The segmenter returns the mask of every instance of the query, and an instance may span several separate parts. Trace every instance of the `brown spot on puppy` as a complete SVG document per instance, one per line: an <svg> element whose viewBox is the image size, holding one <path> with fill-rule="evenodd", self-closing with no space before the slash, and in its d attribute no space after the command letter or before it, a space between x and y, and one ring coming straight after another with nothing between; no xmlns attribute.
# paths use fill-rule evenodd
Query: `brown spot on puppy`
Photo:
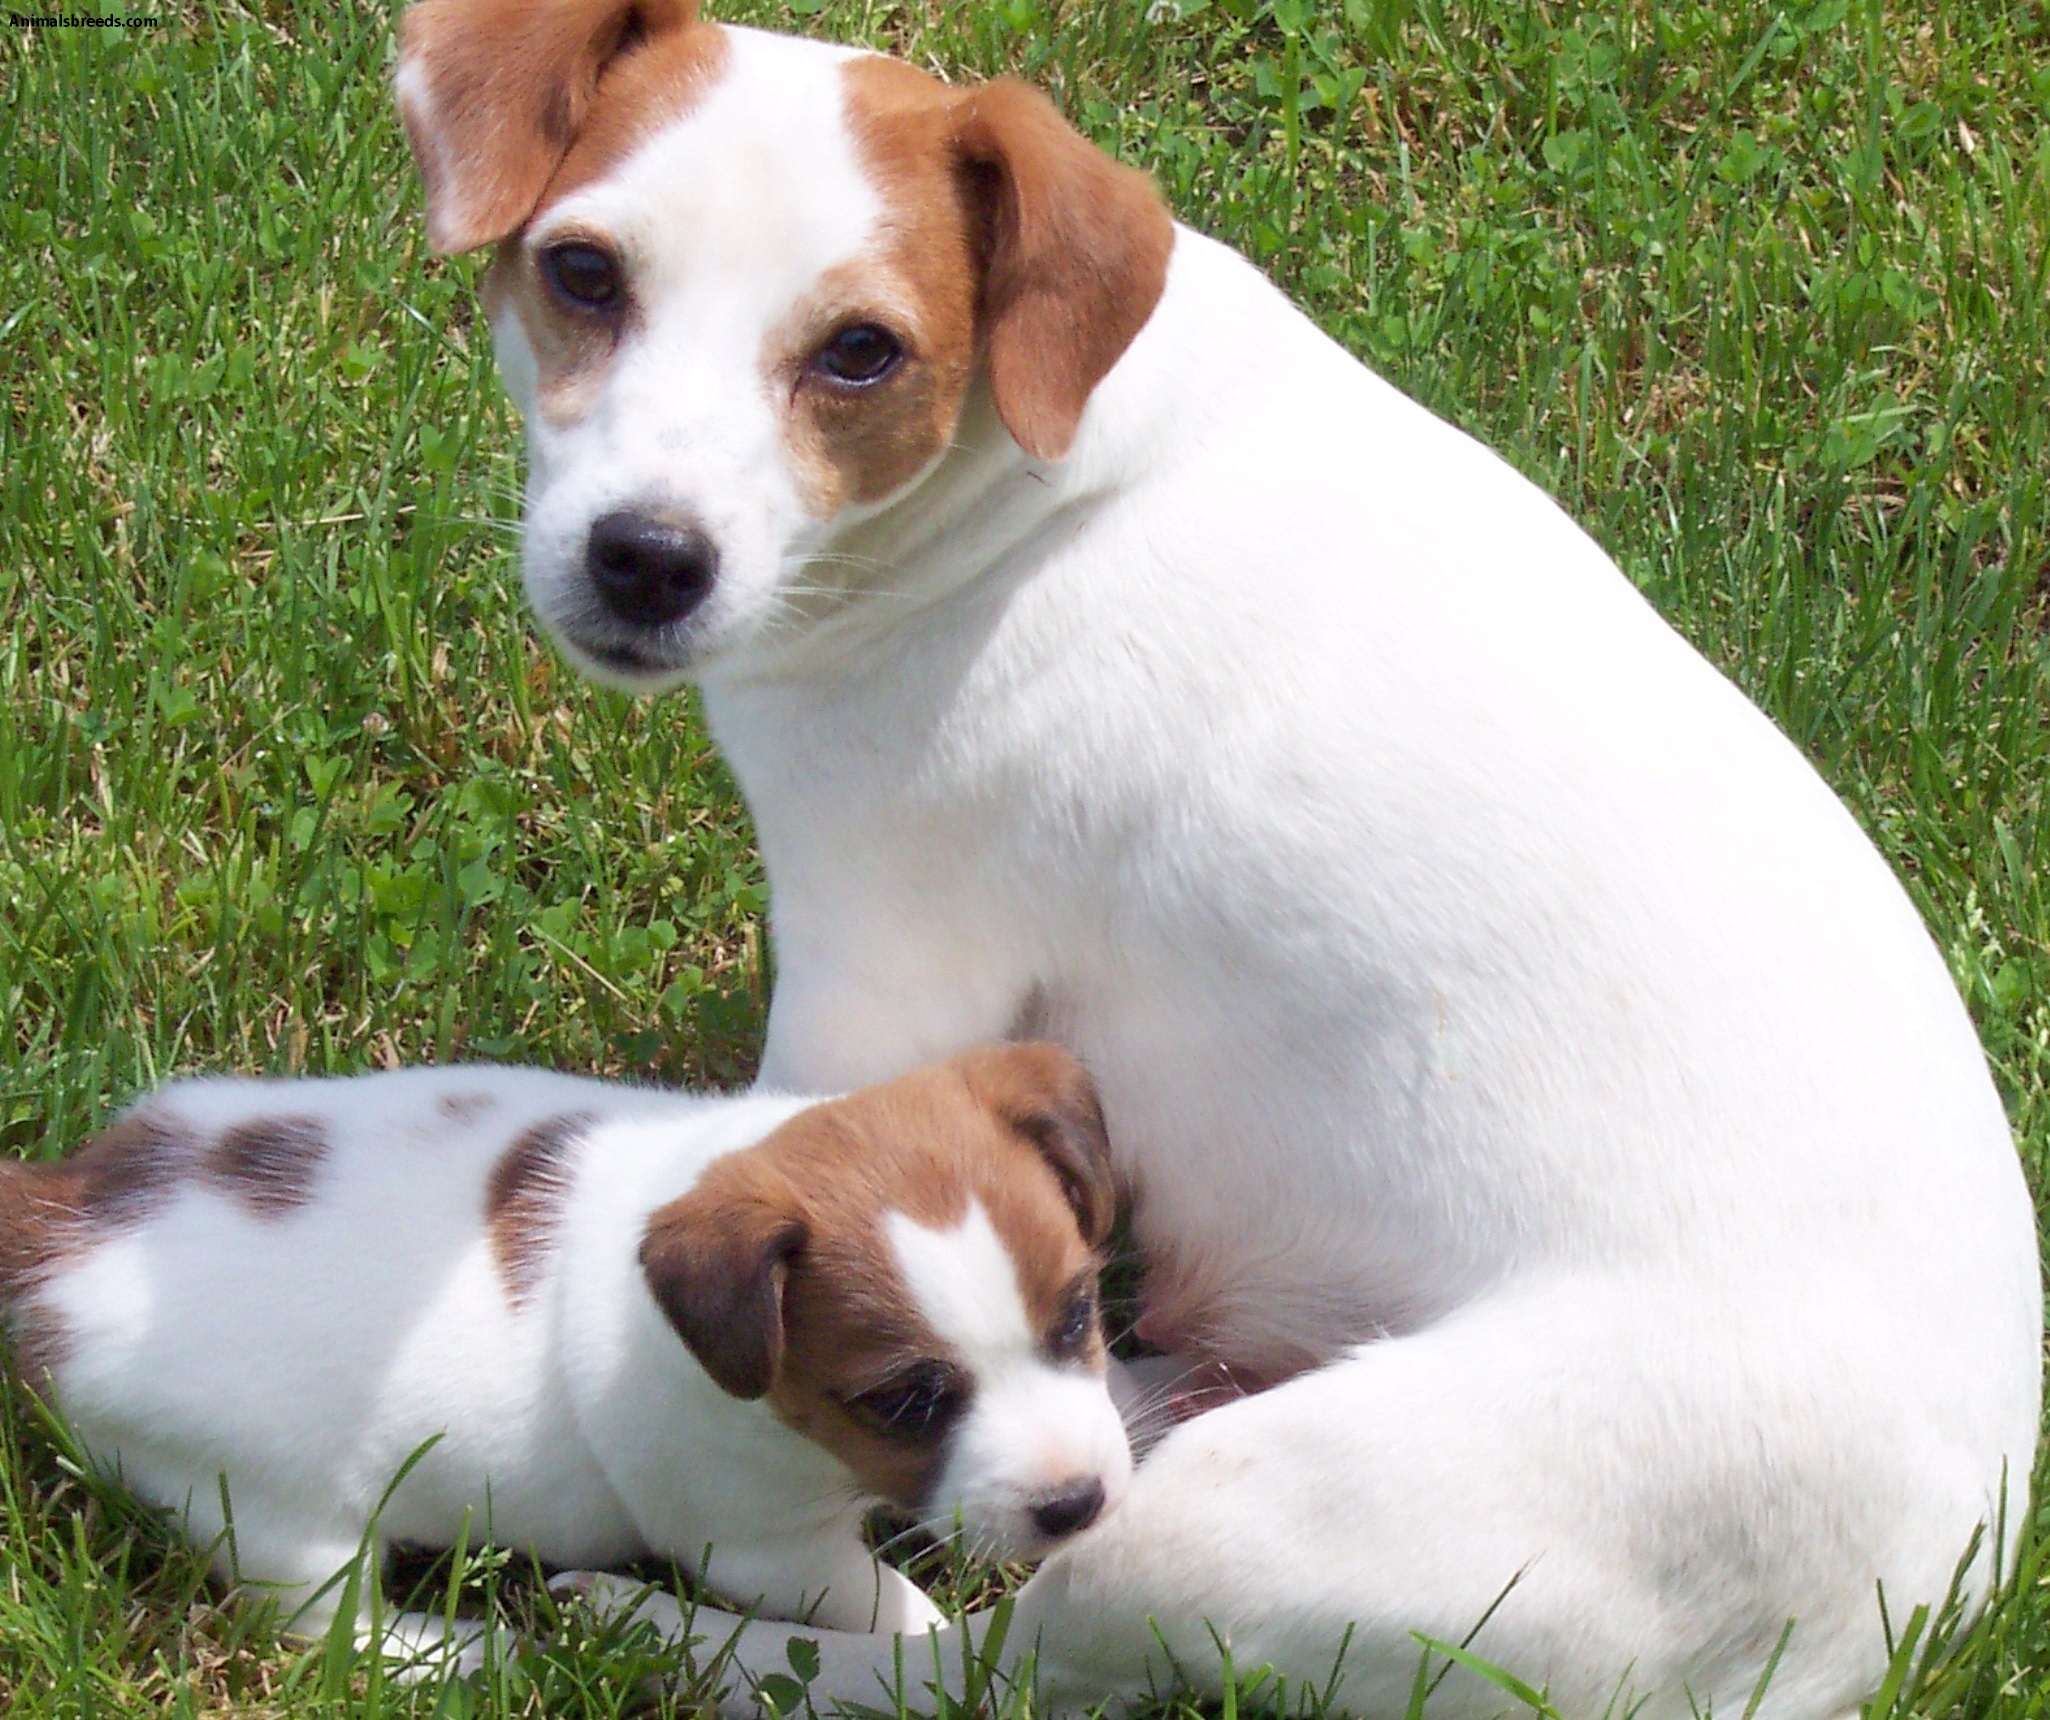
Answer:
<svg viewBox="0 0 2050 1720"><path fill-rule="evenodd" d="M144 1109L119 1119L69 1158L53 1162L0 1164L0 1295L14 1297L33 1287L56 1264L93 1240L92 1234L138 1222L154 1211L192 1162L193 1136L182 1123L161 1113Z"/></svg>
<svg viewBox="0 0 2050 1720"><path fill-rule="evenodd" d="M958 1363L916 1309L883 1226L893 1211L934 1229L960 1224L972 1199L980 1203L1013 1260L1029 1323L1044 1338L1059 1326L1079 1281L1092 1280L1114 1197L1101 1117L1089 1078L1072 1056L1050 1045L998 1046L802 1112L753 1148L714 1161L693 1189L651 1216L640 1253L655 1300L714 1378L738 1396L765 1396L780 1419L834 1453L879 1497L915 1510L931 1488L944 1452L944 1428L927 1438L895 1435L862 1413L859 1398L921 1366ZM1100 1333L1091 1332L1076 1356L1094 1368L1104 1363Z"/></svg>
<svg viewBox="0 0 2050 1720"><path fill-rule="evenodd" d="M278 1218L301 1206L310 1196L314 1177L329 1147L327 1134L319 1120L301 1115L252 1119L225 1129L205 1151L205 1168L208 1178L235 1196L251 1214L265 1218Z"/></svg>
<svg viewBox="0 0 2050 1720"><path fill-rule="evenodd" d="M0 1309L8 1318L18 1376L34 1388L63 1357L65 1340L61 1322L35 1299L50 1272L109 1232L144 1220L166 1198L193 1162L194 1138L182 1122L147 1108L119 1119L68 1159L52 1162L0 1162Z"/></svg>
<svg viewBox="0 0 2050 1720"><path fill-rule="evenodd" d="M56 1372L69 1353L70 1341L66 1326L54 1310L31 1298L14 1311L9 1331L11 1367L14 1379L40 1396L48 1396Z"/></svg>
<svg viewBox="0 0 2050 1720"><path fill-rule="evenodd" d="M77 1153L46 1170L75 1188L76 1209L96 1227L126 1226L150 1216L192 1166L196 1137L181 1120L147 1108L117 1120Z"/></svg>
<svg viewBox="0 0 2050 1720"><path fill-rule="evenodd" d="M555 1225L568 1184L567 1159L575 1140L595 1119L588 1113L574 1113L544 1120L519 1133L494 1165L485 1190L485 1214L494 1259L510 1302L517 1307L531 1294L551 1243Z"/></svg>
<svg viewBox="0 0 2050 1720"><path fill-rule="evenodd" d="M494 1107L497 1102L494 1095L482 1091L470 1093L449 1093L441 1095L437 1102L437 1110L452 1122L461 1125L469 1124Z"/></svg>

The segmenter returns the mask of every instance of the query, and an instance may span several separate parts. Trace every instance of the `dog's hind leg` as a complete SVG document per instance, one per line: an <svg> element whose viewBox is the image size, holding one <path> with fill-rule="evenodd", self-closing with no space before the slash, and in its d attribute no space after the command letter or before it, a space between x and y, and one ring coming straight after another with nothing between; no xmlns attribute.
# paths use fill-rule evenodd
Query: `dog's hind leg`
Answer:
<svg viewBox="0 0 2050 1720"><path fill-rule="evenodd" d="M385 1607L381 1593L386 1551L378 1538L347 1525L308 1525L302 1513L277 1509L249 1490L238 1491L224 1514L218 1483L190 1490L184 1512L188 1535L199 1545L212 1545L214 1573L252 1599L272 1604L287 1634L306 1640L327 1636L344 1610L353 1614L352 1636L359 1651L375 1646L402 1678L426 1677L447 1666L466 1673L484 1663L485 1633L477 1622Z"/></svg>

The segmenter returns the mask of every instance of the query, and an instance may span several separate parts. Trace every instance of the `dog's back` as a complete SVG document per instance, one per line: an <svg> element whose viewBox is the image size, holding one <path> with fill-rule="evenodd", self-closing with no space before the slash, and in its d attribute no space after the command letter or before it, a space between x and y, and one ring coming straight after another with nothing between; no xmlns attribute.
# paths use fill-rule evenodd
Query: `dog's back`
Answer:
<svg viewBox="0 0 2050 1720"><path fill-rule="evenodd" d="M234 1452L237 1490L332 1501L340 1521L364 1521L422 1440L439 1436L388 1508L388 1534L442 1528L470 1491L466 1476L493 1475L492 1525L505 1540L582 1546L600 1560L633 1551L631 1528L595 1469L561 1461L579 1442L557 1363L552 1241L581 1134L602 1119L679 1113L691 1100L535 1071L446 1069L327 1081L196 1080L175 1085L124 1117L77 1156L53 1166L9 1166L0 1182L0 1219L11 1242L1 1264L24 1378L53 1390L89 1451L106 1454L138 1492L174 1508L215 1485L193 1456Z"/></svg>

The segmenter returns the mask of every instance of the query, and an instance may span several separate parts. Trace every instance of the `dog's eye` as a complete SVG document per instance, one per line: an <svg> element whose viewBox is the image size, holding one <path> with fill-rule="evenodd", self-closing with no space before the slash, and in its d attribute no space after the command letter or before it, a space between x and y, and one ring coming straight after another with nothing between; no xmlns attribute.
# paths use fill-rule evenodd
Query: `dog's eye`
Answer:
<svg viewBox="0 0 2050 1720"><path fill-rule="evenodd" d="M551 247L543 255L543 270L551 284L560 295L581 308L599 310L609 309L618 302L622 290L619 266L615 258L597 246L576 242Z"/></svg>
<svg viewBox="0 0 2050 1720"><path fill-rule="evenodd" d="M967 1401L967 1387L956 1369L943 1362L929 1361L915 1365L877 1387L849 1399L846 1407L875 1430L894 1438L923 1439L935 1436L957 1417Z"/></svg>
<svg viewBox="0 0 2050 1720"><path fill-rule="evenodd" d="M892 371L903 357L903 348L894 336L877 324L856 324L839 331L817 353L814 360L815 367L834 381L860 386L877 382Z"/></svg>
<svg viewBox="0 0 2050 1720"><path fill-rule="evenodd" d="M1046 1351L1055 1360L1073 1359L1086 1352L1097 1325L1097 1304L1094 1284L1086 1279L1071 1290L1046 1340Z"/></svg>

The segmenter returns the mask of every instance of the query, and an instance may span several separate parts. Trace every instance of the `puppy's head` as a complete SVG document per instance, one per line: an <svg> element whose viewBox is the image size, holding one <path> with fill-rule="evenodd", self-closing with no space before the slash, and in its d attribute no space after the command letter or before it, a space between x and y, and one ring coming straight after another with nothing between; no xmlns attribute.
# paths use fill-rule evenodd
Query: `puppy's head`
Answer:
<svg viewBox="0 0 2050 1720"><path fill-rule="evenodd" d="M1124 1431L1106 1390L1095 1250L1108 1230L1115 1201L1100 1113L1087 1076L1065 1052L1039 1045L993 1048L804 1112L754 1147L715 1161L692 1191L651 1216L640 1257L652 1297L708 1372L729 1393L766 1398L780 1419L839 1457L865 1490L997 1557L1036 1557L1117 1505L1132 1468Z"/></svg>
<svg viewBox="0 0 2050 1720"><path fill-rule="evenodd" d="M971 390L985 380L997 418L1028 456L1057 460L1068 451L1089 396L1151 314L1164 282L1173 229L1149 182L1097 152L1030 88L1004 81L958 91L888 58L696 20L692 0L421 0L405 15L396 91L427 192L429 239L445 252L498 244L485 291L503 374L527 416L530 466L524 577L538 613L582 667L616 684L653 691L860 586L832 550L840 535L926 481L954 438Z"/></svg>

